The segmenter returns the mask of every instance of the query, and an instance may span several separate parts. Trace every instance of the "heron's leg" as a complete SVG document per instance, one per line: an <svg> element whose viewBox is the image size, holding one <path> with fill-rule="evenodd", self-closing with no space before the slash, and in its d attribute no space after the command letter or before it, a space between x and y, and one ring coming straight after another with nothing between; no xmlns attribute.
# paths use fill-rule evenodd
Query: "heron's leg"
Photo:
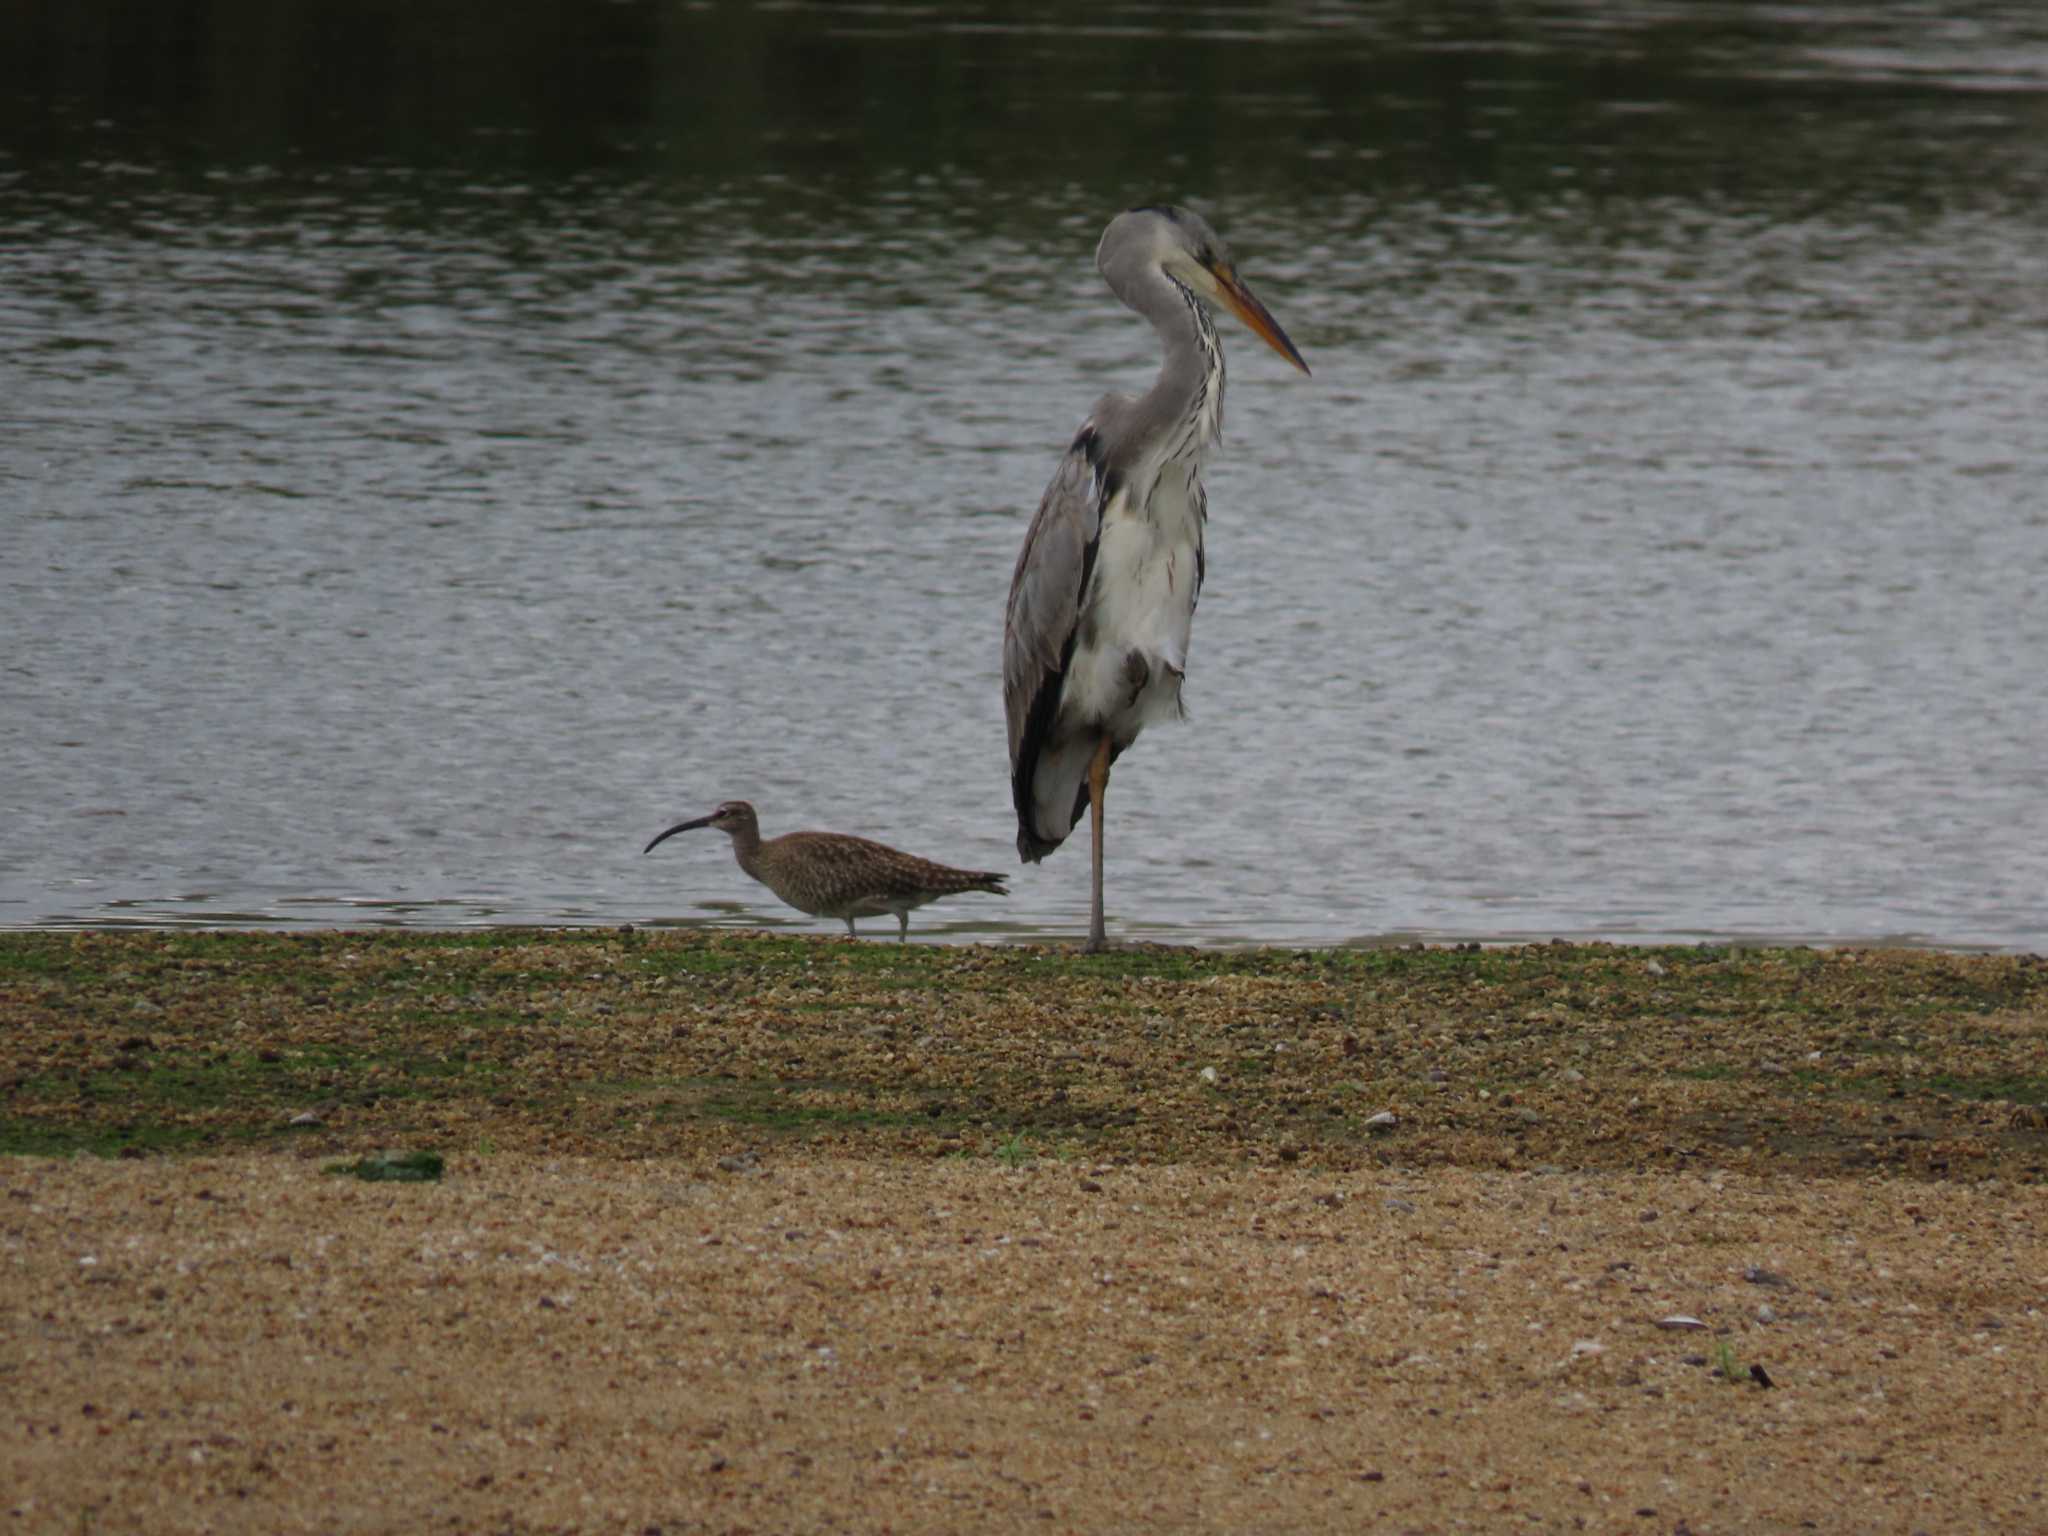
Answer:
<svg viewBox="0 0 2048 1536"><path fill-rule="evenodd" d="M899 943L907 942L907 909L897 913L899 921Z"/></svg>
<svg viewBox="0 0 2048 1536"><path fill-rule="evenodd" d="M857 932L855 926L854 920L850 915L844 919L848 930L849 939L857 939Z"/></svg>
<svg viewBox="0 0 2048 1536"><path fill-rule="evenodd" d="M1092 856L1092 895L1090 929L1086 952L1101 952L1107 947L1103 908L1104 804L1109 773L1111 750L1111 739L1106 733L1101 739L1090 766L1089 779Z"/></svg>

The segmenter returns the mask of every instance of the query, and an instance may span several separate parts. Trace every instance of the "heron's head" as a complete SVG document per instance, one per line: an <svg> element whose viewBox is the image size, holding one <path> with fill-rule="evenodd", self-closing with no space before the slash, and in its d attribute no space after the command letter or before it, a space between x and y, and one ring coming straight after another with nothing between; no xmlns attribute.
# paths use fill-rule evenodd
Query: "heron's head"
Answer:
<svg viewBox="0 0 2048 1536"><path fill-rule="evenodd" d="M736 800L722 803L712 813L674 825L660 833L647 844L642 853L651 852L655 846L677 833L708 827L725 832L729 835L738 835L750 831L758 833L758 824L755 811L749 802Z"/></svg>
<svg viewBox="0 0 2048 1536"><path fill-rule="evenodd" d="M1227 244L1198 214L1178 206L1160 205L1129 209L1110 222L1097 249L1097 265L1113 289L1127 294L1147 271L1159 271L1214 307L1228 310L1256 335L1306 375L1310 369L1276 320L1239 276Z"/></svg>

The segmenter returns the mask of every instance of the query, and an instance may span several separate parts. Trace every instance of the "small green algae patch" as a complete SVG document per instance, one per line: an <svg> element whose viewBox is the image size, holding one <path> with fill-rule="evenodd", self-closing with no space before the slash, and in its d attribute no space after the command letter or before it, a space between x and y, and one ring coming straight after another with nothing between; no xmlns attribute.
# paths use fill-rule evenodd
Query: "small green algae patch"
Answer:
<svg viewBox="0 0 2048 1536"><path fill-rule="evenodd" d="M328 1166L324 1171L330 1174L349 1176L365 1182L439 1182L444 1172L444 1160L440 1154L428 1150L398 1153L382 1153L365 1156L350 1163L339 1163Z"/></svg>

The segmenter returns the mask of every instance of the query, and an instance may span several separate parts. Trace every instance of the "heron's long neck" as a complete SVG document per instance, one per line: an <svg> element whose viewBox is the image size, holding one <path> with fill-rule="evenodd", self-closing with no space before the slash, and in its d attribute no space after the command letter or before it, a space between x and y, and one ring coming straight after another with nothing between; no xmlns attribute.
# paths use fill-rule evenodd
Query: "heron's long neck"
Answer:
<svg viewBox="0 0 2048 1536"><path fill-rule="evenodd" d="M1151 321L1165 345L1166 355L1156 382L1140 401L1139 418L1161 431L1160 462L1198 458L1221 436L1225 370L1221 346L1208 311L1185 286L1160 272L1156 283L1148 285L1140 310Z"/></svg>

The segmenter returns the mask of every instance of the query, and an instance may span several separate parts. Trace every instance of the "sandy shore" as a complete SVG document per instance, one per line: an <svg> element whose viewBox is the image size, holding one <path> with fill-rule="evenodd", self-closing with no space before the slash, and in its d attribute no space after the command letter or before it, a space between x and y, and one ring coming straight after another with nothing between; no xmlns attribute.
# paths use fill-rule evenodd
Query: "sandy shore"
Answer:
<svg viewBox="0 0 2048 1536"><path fill-rule="evenodd" d="M282 1151L172 1160L0 1161L0 1266L6 1299L0 1473L9 1530L46 1532L1235 1530L1954 1531L2048 1529L2048 1245L2040 1187L1704 1174L1321 1171L835 1158L791 1145L747 1159L643 1161L458 1156L439 1185L368 1184L321 1173L319 1160Z"/></svg>

